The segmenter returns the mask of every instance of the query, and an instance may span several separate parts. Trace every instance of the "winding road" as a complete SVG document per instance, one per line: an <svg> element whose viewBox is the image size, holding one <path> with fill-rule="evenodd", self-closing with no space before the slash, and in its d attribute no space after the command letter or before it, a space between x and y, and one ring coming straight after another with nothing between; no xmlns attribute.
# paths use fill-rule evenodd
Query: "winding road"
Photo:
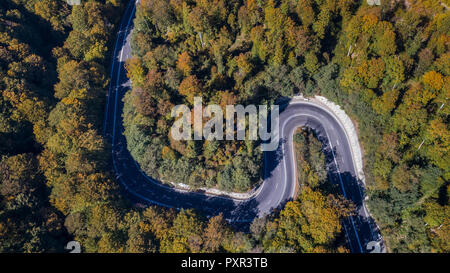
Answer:
<svg viewBox="0 0 450 273"><path fill-rule="evenodd" d="M123 97L130 88L130 82L126 75L124 63L131 56L130 39L136 7L139 1L131 1L127 6L118 32L113 55L110 77L111 81L106 103L103 135L112 145L112 160L114 171L127 196L135 202L178 208L194 208L201 211L210 216L222 213L226 219L234 223L249 222L256 218L270 213L273 209L282 207L285 203L293 198L296 184L295 174L296 170L292 144L293 134L298 127L305 126L312 128L323 145L330 182L338 185L343 195L354 202L358 209L357 215L348 218L343 223L350 250L354 252L368 252L367 244L372 241L383 242L379 232L368 213L364 203L364 185L358 180L351 149L345 130L335 116L322 106L308 101L293 100L280 107L280 144L277 151L264 153L264 181L254 196L246 200L239 200L224 196L211 195L200 192L188 192L175 189L161 183L145 175L128 151L122 125Z"/></svg>

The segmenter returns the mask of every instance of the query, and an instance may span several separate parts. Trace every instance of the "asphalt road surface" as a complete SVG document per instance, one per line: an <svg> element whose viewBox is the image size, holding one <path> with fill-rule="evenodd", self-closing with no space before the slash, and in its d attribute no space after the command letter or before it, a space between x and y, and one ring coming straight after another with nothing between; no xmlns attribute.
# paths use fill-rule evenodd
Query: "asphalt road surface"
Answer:
<svg viewBox="0 0 450 273"><path fill-rule="evenodd" d="M368 214L364 202L364 187L357 177L348 139L340 123L325 109L318 105L308 102L292 101L280 108L279 130L280 144L277 151L264 153L264 181L256 195L247 200L238 200L223 196L216 196L205 194L201 192L187 192L175 189L161 183L145 175L127 150L126 140L123 134L122 116L124 95L130 88L130 82L126 76L124 62L131 57L130 39L137 2L130 1L124 14L117 36L111 67L111 83L107 98L103 136L112 143L113 168L117 179L122 186L126 195L133 201L145 204L154 204L162 206L177 208L193 208L203 212L208 216L212 216L222 213L226 219L233 223L247 223L258 217L268 214L274 209L282 207L285 203L293 198L295 189L295 163L292 144L294 131L300 126L306 126L312 128L323 144L323 150L326 156L328 174L331 183L336 183L345 197L353 201L358 206L358 214L343 221L345 231L351 252L368 252L367 245L370 241L378 241L382 246L382 240L375 224Z"/></svg>

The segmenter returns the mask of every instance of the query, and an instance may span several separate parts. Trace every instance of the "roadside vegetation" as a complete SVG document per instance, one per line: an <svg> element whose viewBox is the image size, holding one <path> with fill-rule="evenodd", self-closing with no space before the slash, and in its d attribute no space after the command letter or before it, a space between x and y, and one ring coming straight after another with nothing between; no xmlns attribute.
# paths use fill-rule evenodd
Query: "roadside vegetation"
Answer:
<svg viewBox="0 0 450 273"><path fill-rule="evenodd" d="M314 188L321 187L329 187L328 193L337 190L332 188L334 186L328 183L325 155L322 151L322 143L314 136L314 132L307 127L299 127L294 135L294 146L295 158L297 162L297 182L299 186L306 186Z"/></svg>
<svg viewBox="0 0 450 273"><path fill-rule="evenodd" d="M322 145L309 128L298 128L294 136L294 150L297 163L297 172L298 190L294 201L287 203L284 209L277 214L255 220L251 227L252 235L256 242L262 246L265 252L307 252L322 253L337 252L344 253L349 252L346 242L342 220L355 212L355 206L349 201L344 199L339 193L337 185L329 182L325 165L325 159L322 149Z"/></svg>
<svg viewBox="0 0 450 273"><path fill-rule="evenodd" d="M202 95L204 103L231 104L269 104L279 97L302 93L307 96L320 94L342 106L356 123L363 149L369 208L391 252L450 252L450 212L448 204L450 145L448 124L450 16L448 1L421 0L409 1L383 1L381 6L368 6L366 2L328 0L226 1L143 0L137 12L132 44L134 56L127 65L134 89L126 96L124 116L129 149L145 171L153 177L196 186L218 187L225 190L244 191L256 185L260 178L262 158L256 142L177 142L168 138L168 131L173 121L170 117L171 106L181 103L192 104L193 95ZM108 69L115 30L126 3L118 0L82 1L82 6L70 7L62 0L3 0L0 6L0 252L62 251L68 240L80 241L83 252L302 252L345 251L339 221L344 214L332 204L324 177L321 156L314 138L308 136L299 159L303 187L297 199L277 213L254 221L248 233L234 231L220 215L207 219L193 210L174 211L156 207L141 208L133 206L122 196L110 166L110 148L101 137L102 116L108 82Z"/></svg>

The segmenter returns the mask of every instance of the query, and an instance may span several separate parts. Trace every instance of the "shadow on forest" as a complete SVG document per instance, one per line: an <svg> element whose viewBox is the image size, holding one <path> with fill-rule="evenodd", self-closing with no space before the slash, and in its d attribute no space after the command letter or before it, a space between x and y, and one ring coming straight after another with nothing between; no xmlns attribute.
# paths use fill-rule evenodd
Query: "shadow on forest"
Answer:
<svg viewBox="0 0 450 273"><path fill-rule="evenodd" d="M336 147L331 147L328 139L325 135L320 133L324 131L315 129L314 132L319 140L322 144L322 150L325 156L325 160L328 173L328 178L331 188L329 188L327 193L339 194L343 196L354 204L356 208L355 213L352 217L349 217L343 221L344 228L346 231L347 237L352 252L366 252L366 246L371 241L379 241L379 232L374 220L369 216L363 204L365 196L365 187L360 179L359 179L353 174L347 171L341 171L335 163L339 161L339 155L336 151Z"/></svg>
<svg viewBox="0 0 450 273"><path fill-rule="evenodd" d="M126 75L123 61L116 60L116 68L110 72L119 77L116 83L112 82L111 92L108 98L109 109L106 113L105 135L106 139L112 139L115 130L115 140L113 144L113 158L114 170L120 183L124 189L124 193L135 203L153 204L180 209L188 209L192 208L202 212L207 216L214 216L222 213L225 219L229 220L236 227L241 230L247 231L252 220L259 215L259 203L256 197L245 201L237 201L225 196L217 196L207 195L202 192L189 192L177 190L144 174L127 149L127 142L123 133L124 132L122 115L123 111L123 96L130 88L130 83ZM320 123L310 127L308 123L304 126L313 128L323 145L323 151L325 155L329 180L336 185L345 185L343 190L348 199L352 200L355 204L359 213L351 219L346 219L343 223L349 237L352 251L359 252L355 243L360 241L363 249L368 242L376 239L374 235L375 224L371 218L363 216L363 198L364 194L360 186L361 182L350 173L340 173L334 162L335 151L331 151L327 137L320 133L325 130L318 130ZM262 174L264 180L272 176L274 171L283 158L282 143L286 143L286 139L280 138L278 148L274 151L264 151L264 170ZM280 110L280 114L284 111L291 99L283 98L276 102ZM272 211L280 210L289 200L285 201ZM121 31L118 35L127 35L128 40L130 35L127 31ZM120 52L124 48L119 48L116 52ZM270 115L267 120L270 122ZM120 73L117 69L121 69Z"/></svg>

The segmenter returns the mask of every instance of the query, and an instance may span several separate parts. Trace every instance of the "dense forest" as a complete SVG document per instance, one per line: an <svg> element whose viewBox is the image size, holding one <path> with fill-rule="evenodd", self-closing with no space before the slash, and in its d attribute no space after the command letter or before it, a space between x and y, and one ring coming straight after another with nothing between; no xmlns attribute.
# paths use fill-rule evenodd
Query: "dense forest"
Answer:
<svg viewBox="0 0 450 273"><path fill-rule="evenodd" d="M204 104L217 104L225 110L225 105L271 104L281 96L291 96L304 88L304 80L315 73L319 66L319 53L327 48L325 33L326 28L335 28L331 13L313 24L314 18L301 20L305 13L328 14L329 5L306 5L296 1L268 2L258 1L142 1L137 13L132 42L133 58L128 61L127 68L134 89L127 95L124 117L128 147L134 157L147 174L162 181L181 182L194 187L217 187L222 190L235 191L244 191L256 186L261 179L261 155L257 141L178 141L171 138L169 131L173 121L170 112L174 105L185 104L192 107L194 96L201 96ZM349 1L340 1L336 16L348 15L352 6Z"/></svg>
<svg viewBox="0 0 450 273"><path fill-rule="evenodd" d="M181 182L194 186L206 186L229 190L241 191L255 185L259 171L256 142L175 141L169 137L169 129L174 119L169 115L171 106L183 103L192 106L194 96L202 96L204 104L267 104L282 96L291 96L299 92L309 96L317 94L322 95L342 106L356 123L364 153L369 207L384 236L391 251L449 251L449 215L448 200L449 158L448 120L449 108L446 102L449 95L449 44L450 18L447 4L442 1L382 1L381 6L370 6L364 1L309 0L305 1L288 0L272 1L210 1L156 0L142 1L137 13L132 43L134 57L126 64L134 88L126 97L125 123L129 149L148 175L167 181Z"/></svg>
<svg viewBox="0 0 450 273"><path fill-rule="evenodd" d="M52 88L57 80L56 63L52 53L53 48L61 46L69 26L67 17L70 12L68 7L52 1L1 1L0 6L0 155L0 251L14 251L33 252L45 250L54 251L62 251L67 235L63 227L64 217L49 201L45 178L40 168L38 155L42 150L42 145L45 141L45 137L41 129L45 127L50 111L56 103Z"/></svg>
<svg viewBox="0 0 450 273"><path fill-rule="evenodd" d="M133 82L133 90L126 95L124 118L129 149L145 171L151 176L165 181L184 182L195 187L205 186L243 192L259 183L262 157L257 144L251 141L195 142L178 142L167 137L172 121L170 108L177 103L192 105L193 96L202 95L204 103L231 104L271 104L279 97L302 93L307 96L319 94L341 105L356 123L363 149L369 209L378 224L391 252L450 252L450 212L448 204L450 147L448 122L450 17L448 1L427 0L381 1L381 6L369 6L365 1L319 0L296 1L220 0L142 0L135 21L132 43L134 57L127 63L128 73ZM297 162L303 167L299 176L302 186L295 201L287 203L283 210L254 221L247 233L234 231L221 215L207 219L200 213L190 210L177 211L158 207L138 208L123 197L110 167L110 148L100 135L114 34L127 0L82 1L82 6L69 6L64 0L3 0L0 6L0 252L59 252L70 239L79 241L84 252L347 252L339 220L351 213L351 204L332 194L321 166L323 162L317 141L311 134L296 134Z"/></svg>

